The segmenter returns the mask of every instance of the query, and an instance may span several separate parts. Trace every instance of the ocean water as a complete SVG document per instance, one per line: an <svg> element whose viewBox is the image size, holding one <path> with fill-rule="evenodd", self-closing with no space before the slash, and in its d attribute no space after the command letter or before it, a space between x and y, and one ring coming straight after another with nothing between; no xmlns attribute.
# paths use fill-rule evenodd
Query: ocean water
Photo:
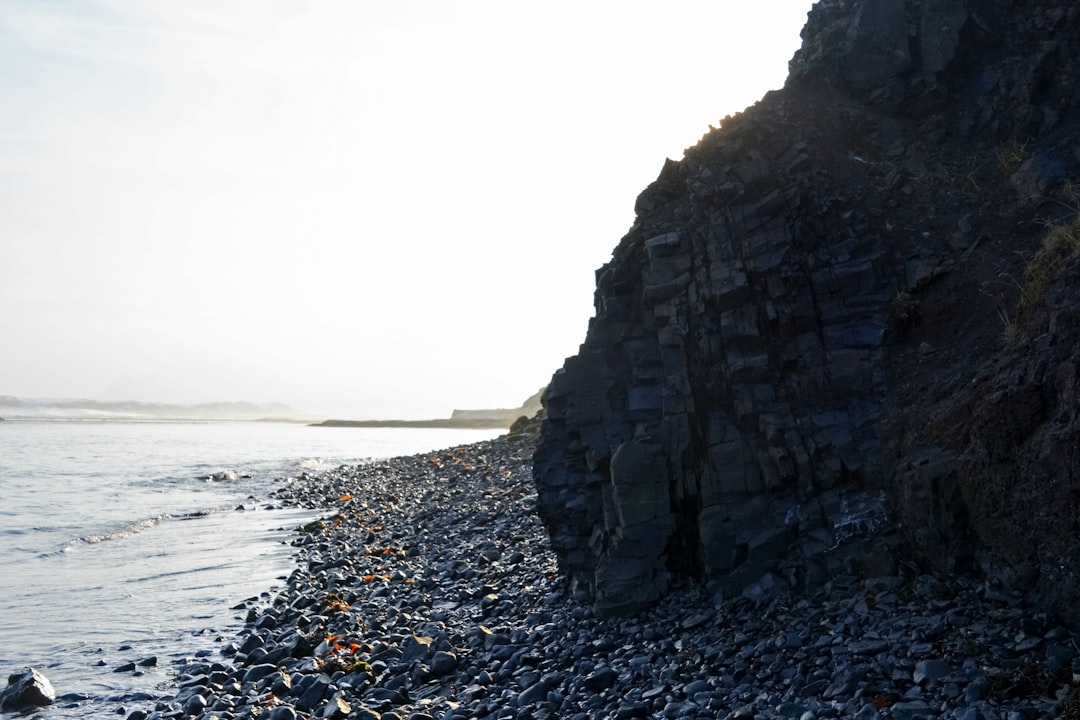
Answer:
<svg viewBox="0 0 1080 720"><path fill-rule="evenodd" d="M372 459L412 454L496 437L496 430L319 428L287 423L215 422L11 420L0 423L0 678L31 664L47 674L59 695L73 693L87 696L78 708L51 707L43 713L48 718L119 717L118 709L152 708L153 703L139 697L167 692L177 661L198 656L217 658L220 647L242 627L245 612L229 609L250 598L267 597L292 572L291 530L319 515L317 511L276 508L268 496L282 478ZM206 477L226 469L245 476L235 481L212 481ZM157 662L118 672L119 667L151 658Z"/></svg>

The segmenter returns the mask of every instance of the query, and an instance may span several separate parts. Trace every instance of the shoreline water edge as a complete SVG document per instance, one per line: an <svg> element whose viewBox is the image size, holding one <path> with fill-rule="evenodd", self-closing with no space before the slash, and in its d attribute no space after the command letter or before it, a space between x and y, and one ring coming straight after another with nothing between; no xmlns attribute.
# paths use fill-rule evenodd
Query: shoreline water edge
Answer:
<svg viewBox="0 0 1080 720"><path fill-rule="evenodd" d="M1048 617L1026 607L1021 596L966 577L943 581L917 574L867 579L839 578L811 598L784 596L718 598L696 584L677 588L651 610L633 617L602 619L568 595L538 515L532 476L533 440L498 440L333 470L288 481L273 493L278 503L331 510L296 531L293 543L297 566L278 593L235 606L247 621L238 638L221 640L220 657L185 660L165 697L107 710L109 715L129 720L351 718L370 720L597 718L959 718L964 720L1069 717L1080 708L1073 685L1079 665L1074 635Z"/></svg>

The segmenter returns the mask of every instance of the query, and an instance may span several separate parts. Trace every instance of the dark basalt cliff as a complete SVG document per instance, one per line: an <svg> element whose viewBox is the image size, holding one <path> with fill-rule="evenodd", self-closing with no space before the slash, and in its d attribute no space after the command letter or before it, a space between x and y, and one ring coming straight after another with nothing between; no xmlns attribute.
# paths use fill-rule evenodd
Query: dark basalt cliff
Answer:
<svg viewBox="0 0 1080 720"><path fill-rule="evenodd" d="M916 566L939 572L970 570L1001 582L1022 582L1067 615L1080 593L1080 345L1080 270L1070 249L1058 251L1046 291L1032 292L1031 267L1051 228L1075 221L1080 193L1080 8L1061 0L820 0L811 12L785 87L706 135L637 198L635 223L597 275L596 313L579 353L555 374L545 399L548 412L534 466L539 508L569 583L603 614L644 608L682 577L751 596L784 590L809 592L837 574L873 576Z"/></svg>

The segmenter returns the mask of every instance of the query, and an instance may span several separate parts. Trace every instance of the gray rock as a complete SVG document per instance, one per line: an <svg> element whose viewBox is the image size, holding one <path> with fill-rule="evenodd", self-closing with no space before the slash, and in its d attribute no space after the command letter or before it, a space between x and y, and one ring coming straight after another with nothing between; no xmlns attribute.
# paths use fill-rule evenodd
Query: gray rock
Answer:
<svg viewBox="0 0 1080 720"><path fill-rule="evenodd" d="M445 675L455 671L457 669L458 659L454 653L440 650L434 653L430 662L431 671L436 675Z"/></svg>
<svg viewBox="0 0 1080 720"><path fill-rule="evenodd" d="M662 711L662 715L669 720L674 720L678 718L690 717L696 714L701 707L692 702L673 701L666 704Z"/></svg>
<svg viewBox="0 0 1080 720"><path fill-rule="evenodd" d="M0 694L0 709L12 711L44 706L53 703L56 697L55 691L47 677L35 668L29 667L21 672L12 674L8 678L8 685Z"/></svg>
<svg viewBox="0 0 1080 720"><path fill-rule="evenodd" d="M698 693L707 691L709 689L709 685L707 681L703 679L700 679L693 681L684 686L683 691L687 696L692 697Z"/></svg>
<svg viewBox="0 0 1080 720"><path fill-rule="evenodd" d="M517 702L520 707L528 706L545 700L551 688L545 681L540 681L519 693L517 697Z"/></svg>
<svg viewBox="0 0 1080 720"><path fill-rule="evenodd" d="M208 707L207 699L201 694L194 694L188 698L184 705L184 712L189 715L197 715Z"/></svg>
<svg viewBox="0 0 1080 720"><path fill-rule="evenodd" d="M889 642L884 639L867 639L853 642L848 645L848 649L853 653L859 655L875 655L885 652L889 650Z"/></svg>
<svg viewBox="0 0 1080 720"><path fill-rule="evenodd" d="M616 720L628 720L631 718L645 718L649 716L649 704L645 702L624 702L617 707L615 715Z"/></svg>
<svg viewBox="0 0 1080 720"><path fill-rule="evenodd" d="M243 682L256 682L276 672L278 667L273 664L266 663L252 666L243 674Z"/></svg>
<svg viewBox="0 0 1080 720"><path fill-rule="evenodd" d="M331 684L328 678L324 676L309 676L311 679L307 686L303 688L294 701L295 709L305 712L311 712L321 703L330 691Z"/></svg>
<svg viewBox="0 0 1080 720"><path fill-rule="evenodd" d="M594 693L602 691L612 686L618 678L618 673L610 667L604 667L590 674L583 679L583 684L585 688Z"/></svg>
<svg viewBox="0 0 1080 720"><path fill-rule="evenodd" d="M905 702L899 702L893 705L891 709L892 717L898 720L913 720L918 716L929 716L933 711L926 702L918 700Z"/></svg>
<svg viewBox="0 0 1080 720"><path fill-rule="evenodd" d="M880 713L873 703L867 703L862 706L858 712L853 716L854 720L875 720L880 717Z"/></svg>
<svg viewBox="0 0 1080 720"><path fill-rule="evenodd" d="M420 636L413 634L405 637L401 642L402 660L406 662L410 662L414 660L425 660L431 655L432 647L432 637Z"/></svg>
<svg viewBox="0 0 1080 720"><path fill-rule="evenodd" d="M318 712L318 717L328 719L335 719L348 717L352 711L350 703L340 696L335 696L328 701L324 705Z"/></svg>
<svg viewBox="0 0 1080 720"><path fill-rule="evenodd" d="M936 681L950 674L953 670L949 663L941 660L932 659L920 661L916 664L913 674L913 679L916 684L920 685L927 681Z"/></svg>

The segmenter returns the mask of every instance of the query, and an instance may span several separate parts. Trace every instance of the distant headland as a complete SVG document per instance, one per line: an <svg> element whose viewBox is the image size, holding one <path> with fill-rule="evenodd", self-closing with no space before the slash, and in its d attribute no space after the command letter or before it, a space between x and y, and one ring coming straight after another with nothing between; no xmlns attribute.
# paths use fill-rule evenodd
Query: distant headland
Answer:
<svg viewBox="0 0 1080 720"><path fill-rule="evenodd" d="M354 420L330 419L311 425L315 427L390 428L447 428L470 429L494 429L509 428L521 417L531 418L542 409L541 396L546 388L542 388L516 408L476 409L455 409L449 418L418 420L401 420L397 419L377 420Z"/></svg>

